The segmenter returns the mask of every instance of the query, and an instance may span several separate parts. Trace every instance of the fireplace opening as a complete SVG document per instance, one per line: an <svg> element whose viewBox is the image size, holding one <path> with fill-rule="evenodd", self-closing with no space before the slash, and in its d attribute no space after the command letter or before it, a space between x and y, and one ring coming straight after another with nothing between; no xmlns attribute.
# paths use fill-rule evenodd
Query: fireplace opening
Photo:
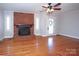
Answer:
<svg viewBox="0 0 79 59"><path fill-rule="evenodd" d="M30 35L31 33L31 29L32 25L20 24L17 25L18 31L18 35L21 36Z"/></svg>
<svg viewBox="0 0 79 59"><path fill-rule="evenodd" d="M30 28L28 27L20 27L18 31L18 35L30 35Z"/></svg>

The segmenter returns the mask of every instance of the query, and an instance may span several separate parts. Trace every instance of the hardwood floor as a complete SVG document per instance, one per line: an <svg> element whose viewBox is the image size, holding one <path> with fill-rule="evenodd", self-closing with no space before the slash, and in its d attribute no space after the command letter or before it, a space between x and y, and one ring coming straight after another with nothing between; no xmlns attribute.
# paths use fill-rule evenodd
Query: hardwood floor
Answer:
<svg viewBox="0 0 79 59"><path fill-rule="evenodd" d="M0 42L0 55L11 56L66 56L64 55L73 56L79 56L79 40L77 39L75 39L63 36L57 35L59 36L48 37L34 36L19 37L17 37L10 39L6 39L2 42Z"/></svg>

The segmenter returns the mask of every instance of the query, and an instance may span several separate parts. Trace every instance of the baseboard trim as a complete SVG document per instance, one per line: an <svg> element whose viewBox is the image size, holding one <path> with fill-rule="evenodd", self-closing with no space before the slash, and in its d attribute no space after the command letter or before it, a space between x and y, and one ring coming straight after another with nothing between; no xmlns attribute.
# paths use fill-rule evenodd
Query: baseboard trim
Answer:
<svg viewBox="0 0 79 59"><path fill-rule="evenodd" d="M13 36L4 36L4 38L13 38Z"/></svg>
<svg viewBox="0 0 79 59"><path fill-rule="evenodd" d="M57 34L60 35L65 36L77 39L79 39L79 37L69 35L63 34Z"/></svg>
<svg viewBox="0 0 79 59"><path fill-rule="evenodd" d="M56 35L58 34L48 35L38 34L35 36L44 36L42 37L51 36Z"/></svg>

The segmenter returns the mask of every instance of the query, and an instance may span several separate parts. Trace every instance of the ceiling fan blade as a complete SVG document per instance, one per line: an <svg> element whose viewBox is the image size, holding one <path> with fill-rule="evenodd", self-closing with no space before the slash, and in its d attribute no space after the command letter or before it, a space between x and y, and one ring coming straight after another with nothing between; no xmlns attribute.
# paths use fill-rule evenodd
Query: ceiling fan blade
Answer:
<svg viewBox="0 0 79 59"><path fill-rule="evenodd" d="M44 8L48 8L49 7L41 6Z"/></svg>
<svg viewBox="0 0 79 59"><path fill-rule="evenodd" d="M52 7L56 7L60 5L61 5L61 3L58 3Z"/></svg>
<svg viewBox="0 0 79 59"><path fill-rule="evenodd" d="M61 10L61 8L52 8L55 10Z"/></svg>

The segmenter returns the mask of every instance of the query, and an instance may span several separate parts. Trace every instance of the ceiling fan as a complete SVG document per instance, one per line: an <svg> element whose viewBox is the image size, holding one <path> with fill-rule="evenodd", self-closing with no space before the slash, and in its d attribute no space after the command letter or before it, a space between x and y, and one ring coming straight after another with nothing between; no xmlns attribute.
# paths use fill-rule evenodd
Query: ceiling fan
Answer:
<svg viewBox="0 0 79 59"><path fill-rule="evenodd" d="M61 5L61 3L58 3L53 6L52 7L52 3L48 3L48 6L43 6L41 7L45 8L46 12L50 13L56 10L61 10L61 8L57 7Z"/></svg>

